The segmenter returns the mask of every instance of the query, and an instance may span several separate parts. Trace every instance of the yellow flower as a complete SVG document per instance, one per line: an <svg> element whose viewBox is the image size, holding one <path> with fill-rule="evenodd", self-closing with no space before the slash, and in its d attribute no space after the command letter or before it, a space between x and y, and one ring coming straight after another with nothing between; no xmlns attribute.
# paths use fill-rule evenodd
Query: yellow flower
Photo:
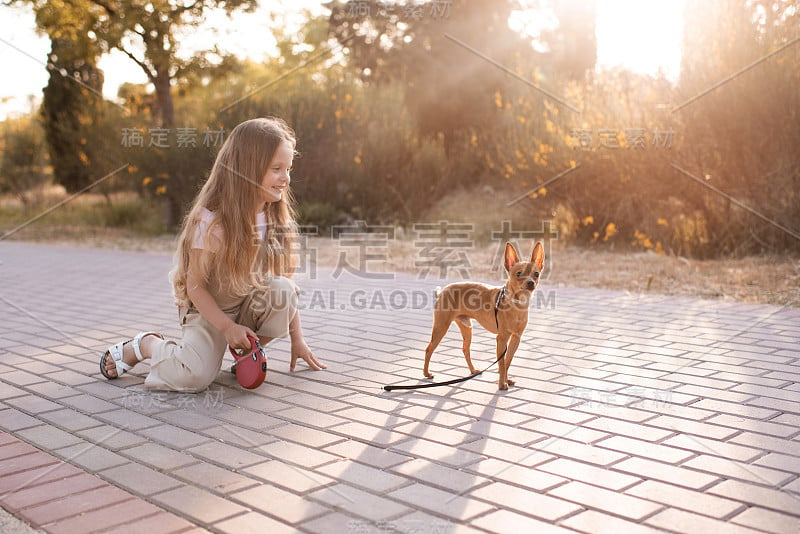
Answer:
<svg viewBox="0 0 800 534"><path fill-rule="evenodd" d="M658 225L663 226L668 226L668 222L666 219L662 218L658 218L657 223Z"/></svg>
<svg viewBox="0 0 800 534"><path fill-rule="evenodd" d="M166 193L167 189L168 188L164 185L157 187L155 192L157 195L161 195Z"/></svg>
<svg viewBox="0 0 800 534"><path fill-rule="evenodd" d="M356 155L354 158L354 162L359 165L361 164L362 160L359 155Z"/></svg>
<svg viewBox="0 0 800 534"><path fill-rule="evenodd" d="M145 177L142 182L142 185L145 186L149 185L152 181L152 178L150 177Z"/></svg>
<svg viewBox="0 0 800 534"><path fill-rule="evenodd" d="M608 223L608 224L605 229L605 234L602 241L606 241L617 233L617 231L616 227L614 223Z"/></svg>
<svg viewBox="0 0 800 534"><path fill-rule="evenodd" d="M547 189L544 187L542 187L538 190L538 194L542 196L546 196L547 192Z"/></svg>
<svg viewBox="0 0 800 534"><path fill-rule="evenodd" d="M584 226L587 226L594 223L594 219L592 215L586 217L581 221Z"/></svg>

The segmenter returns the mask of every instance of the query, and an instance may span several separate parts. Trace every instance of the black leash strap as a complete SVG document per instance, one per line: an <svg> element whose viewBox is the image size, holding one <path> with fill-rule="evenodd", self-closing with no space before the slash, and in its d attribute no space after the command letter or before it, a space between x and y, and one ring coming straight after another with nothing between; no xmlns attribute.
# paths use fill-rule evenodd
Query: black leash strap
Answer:
<svg viewBox="0 0 800 534"><path fill-rule="evenodd" d="M491 364L483 370L473 373L468 376L456 379L452 379L447 381L432 383L412 385L387 385L382 388L386 391L405 390L412 390L429 388L433 387L450 385L464 382L477 376L485 372L500 361L506 355L506 350L504 350L502 354Z"/></svg>

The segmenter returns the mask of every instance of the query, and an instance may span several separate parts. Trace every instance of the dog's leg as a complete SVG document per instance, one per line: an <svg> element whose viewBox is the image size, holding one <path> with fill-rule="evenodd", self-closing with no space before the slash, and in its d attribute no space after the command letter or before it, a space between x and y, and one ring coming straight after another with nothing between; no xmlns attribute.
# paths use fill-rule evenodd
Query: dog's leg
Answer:
<svg viewBox="0 0 800 534"><path fill-rule="evenodd" d="M498 364L498 389L503 390L508 390L507 373L507 368L508 356L507 347L509 340L509 335L504 333L499 333L496 339L497 343L496 356L499 359ZM507 351L504 357L500 358L504 351Z"/></svg>
<svg viewBox="0 0 800 534"><path fill-rule="evenodd" d="M516 385L514 381L508 377L508 371L510 367L512 360L519 345L521 340L520 336L516 334L512 334L508 344L506 356L504 357L505 365L506 379L506 383L510 386Z"/></svg>
<svg viewBox="0 0 800 534"><path fill-rule="evenodd" d="M456 323L461 333L463 339L462 350L463 353L470 371L473 374L477 372L471 361L470 349L472 336L472 326L471 321L467 316L464 316L457 318Z"/></svg>
<svg viewBox="0 0 800 534"><path fill-rule="evenodd" d="M426 349L423 373L426 378L433 378L433 374L429 373L429 365L432 354L448 330L450 322L441 316L434 314L434 322L430 342Z"/></svg>

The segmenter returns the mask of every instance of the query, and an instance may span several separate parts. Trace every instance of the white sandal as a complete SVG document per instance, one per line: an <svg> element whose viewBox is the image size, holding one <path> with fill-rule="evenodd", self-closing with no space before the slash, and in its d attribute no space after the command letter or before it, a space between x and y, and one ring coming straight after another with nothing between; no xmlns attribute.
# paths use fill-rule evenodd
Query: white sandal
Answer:
<svg viewBox="0 0 800 534"><path fill-rule="evenodd" d="M161 339L165 339L162 334L155 332L140 332L131 340L117 343L109 347L102 355L100 361L100 369L103 376L108 379L114 379L118 378L134 367L123 361L123 348L126 343L132 342L136 358L140 362L144 360L143 356L140 349L140 342L145 336L154 335ZM115 362L117 376L112 376L108 374L105 365L109 354Z"/></svg>

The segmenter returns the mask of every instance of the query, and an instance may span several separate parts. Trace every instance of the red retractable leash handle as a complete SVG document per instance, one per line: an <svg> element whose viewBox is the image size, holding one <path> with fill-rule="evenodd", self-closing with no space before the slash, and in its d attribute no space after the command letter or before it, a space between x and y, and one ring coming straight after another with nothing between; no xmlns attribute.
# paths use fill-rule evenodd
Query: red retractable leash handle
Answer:
<svg viewBox="0 0 800 534"><path fill-rule="evenodd" d="M240 353L231 347L228 348L236 361L235 368L235 375L240 385L247 389L255 389L263 383L267 374L267 361L263 348L256 337L248 336L251 344L250 350Z"/></svg>

